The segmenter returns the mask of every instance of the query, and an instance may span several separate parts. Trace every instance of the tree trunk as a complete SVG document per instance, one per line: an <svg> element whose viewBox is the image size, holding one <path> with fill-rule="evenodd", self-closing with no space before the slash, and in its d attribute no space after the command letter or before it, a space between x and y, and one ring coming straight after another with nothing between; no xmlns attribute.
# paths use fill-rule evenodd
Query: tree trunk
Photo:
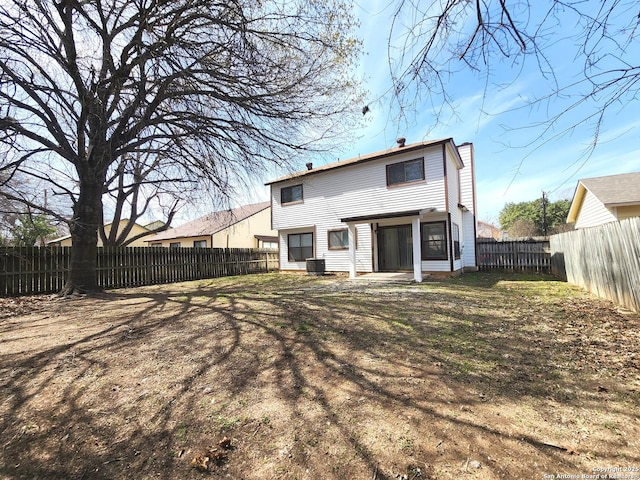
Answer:
<svg viewBox="0 0 640 480"><path fill-rule="evenodd" d="M102 198L103 182L94 178L86 178L91 175L80 175L80 191L78 199L73 208L74 215L70 227L72 243L69 274L64 288L61 294L66 296L74 294L95 292L101 290L97 282L97 247L98 229L102 221Z"/></svg>

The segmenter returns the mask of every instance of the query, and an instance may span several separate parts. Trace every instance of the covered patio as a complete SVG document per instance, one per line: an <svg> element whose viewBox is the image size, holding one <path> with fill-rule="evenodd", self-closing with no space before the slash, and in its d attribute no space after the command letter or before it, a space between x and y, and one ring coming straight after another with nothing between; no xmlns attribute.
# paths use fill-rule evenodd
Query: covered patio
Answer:
<svg viewBox="0 0 640 480"><path fill-rule="evenodd" d="M414 282L422 282L423 278L422 267L421 236L420 225L426 216L435 212L435 208L405 211L345 218L340 220L347 224L349 244L349 277L353 279L357 278L356 261L356 225L369 223L377 234L372 253L375 259L373 273L383 278L387 275L387 280L394 275L410 276ZM389 244L383 242L383 237L377 233L382 229L393 229L397 229L397 234L402 233L403 242L396 238ZM394 257L394 262L389 261L389 257ZM405 242L410 242L409 246Z"/></svg>

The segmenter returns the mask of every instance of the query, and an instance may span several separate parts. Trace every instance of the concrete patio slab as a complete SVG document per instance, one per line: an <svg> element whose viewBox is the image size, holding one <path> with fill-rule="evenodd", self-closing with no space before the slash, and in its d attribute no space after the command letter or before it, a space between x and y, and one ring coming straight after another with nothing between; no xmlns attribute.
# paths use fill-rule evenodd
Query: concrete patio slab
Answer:
<svg viewBox="0 0 640 480"><path fill-rule="evenodd" d="M376 282L405 283L413 283L413 273L407 272L374 272L372 273L363 274L349 280L353 281Z"/></svg>

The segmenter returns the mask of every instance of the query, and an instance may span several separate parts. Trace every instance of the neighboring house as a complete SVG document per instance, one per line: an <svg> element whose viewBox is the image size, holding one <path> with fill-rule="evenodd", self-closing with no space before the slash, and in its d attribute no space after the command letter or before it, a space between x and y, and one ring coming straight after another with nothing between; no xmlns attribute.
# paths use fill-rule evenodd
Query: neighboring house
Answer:
<svg viewBox="0 0 640 480"><path fill-rule="evenodd" d="M247 205L233 209L211 213L180 226L166 230L145 239L149 246L177 247L232 248L277 248L277 233L271 229L270 202L263 202L257 204Z"/></svg>
<svg viewBox="0 0 640 480"><path fill-rule="evenodd" d="M633 217L640 216L640 172L583 179L578 182L568 214L567 223L575 224L576 229L585 228L622 220Z"/></svg>
<svg viewBox="0 0 640 480"><path fill-rule="evenodd" d="M68 235L48 241L46 245L55 246L71 246L72 242L71 235ZM132 228L127 238L131 238L149 230L147 226L143 226L135 223ZM149 237L143 237L134 241L127 246L134 247L139 246L146 247L145 239ZM128 222L128 219L124 219L119 222L119 230L125 228ZM105 224L105 233L107 236L110 234L112 222ZM99 247L103 246L103 242L98 234L98 240L97 244Z"/></svg>
<svg viewBox="0 0 640 480"><path fill-rule="evenodd" d="M501 240L505 237L504 233L498 228L491 224L481 221L477 221L477 238Z"/></svg>
<svg viewBox="0 0 640 480"><path fill-rule="evenodd" d="M455 145L452 138L406 145L399 138L398 147L315 168L309 163L306 170L266 183L271 186L272 227L279 232L280 268L285 271L306 270L306 258L324 258L326 272L348 272L351 278L360 273L384 271L411 271L416 281L421 281L424 273L447 273L460 272L465 268L475 269L476 203L472 144Z"/></svg>

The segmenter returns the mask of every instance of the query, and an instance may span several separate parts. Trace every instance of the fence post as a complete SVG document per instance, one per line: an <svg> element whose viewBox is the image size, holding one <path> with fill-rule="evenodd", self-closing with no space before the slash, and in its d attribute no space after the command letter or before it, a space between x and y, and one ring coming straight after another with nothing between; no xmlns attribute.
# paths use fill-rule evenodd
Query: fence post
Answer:
<svg viewBox="0 0 640 480"><path fill-rule="evenodd" d="M98 284L104 288L129 287L224 276L257 273L262 271L262 261L266 262L266 272L270 272L274 261L270 257L273 252L263 249L212 248L208 249L170 249L162 247L99 247L97 252L96 273ZM0 296L49 293L59 292L65 285L69 267L71 247L0 247Z"/></svg>

